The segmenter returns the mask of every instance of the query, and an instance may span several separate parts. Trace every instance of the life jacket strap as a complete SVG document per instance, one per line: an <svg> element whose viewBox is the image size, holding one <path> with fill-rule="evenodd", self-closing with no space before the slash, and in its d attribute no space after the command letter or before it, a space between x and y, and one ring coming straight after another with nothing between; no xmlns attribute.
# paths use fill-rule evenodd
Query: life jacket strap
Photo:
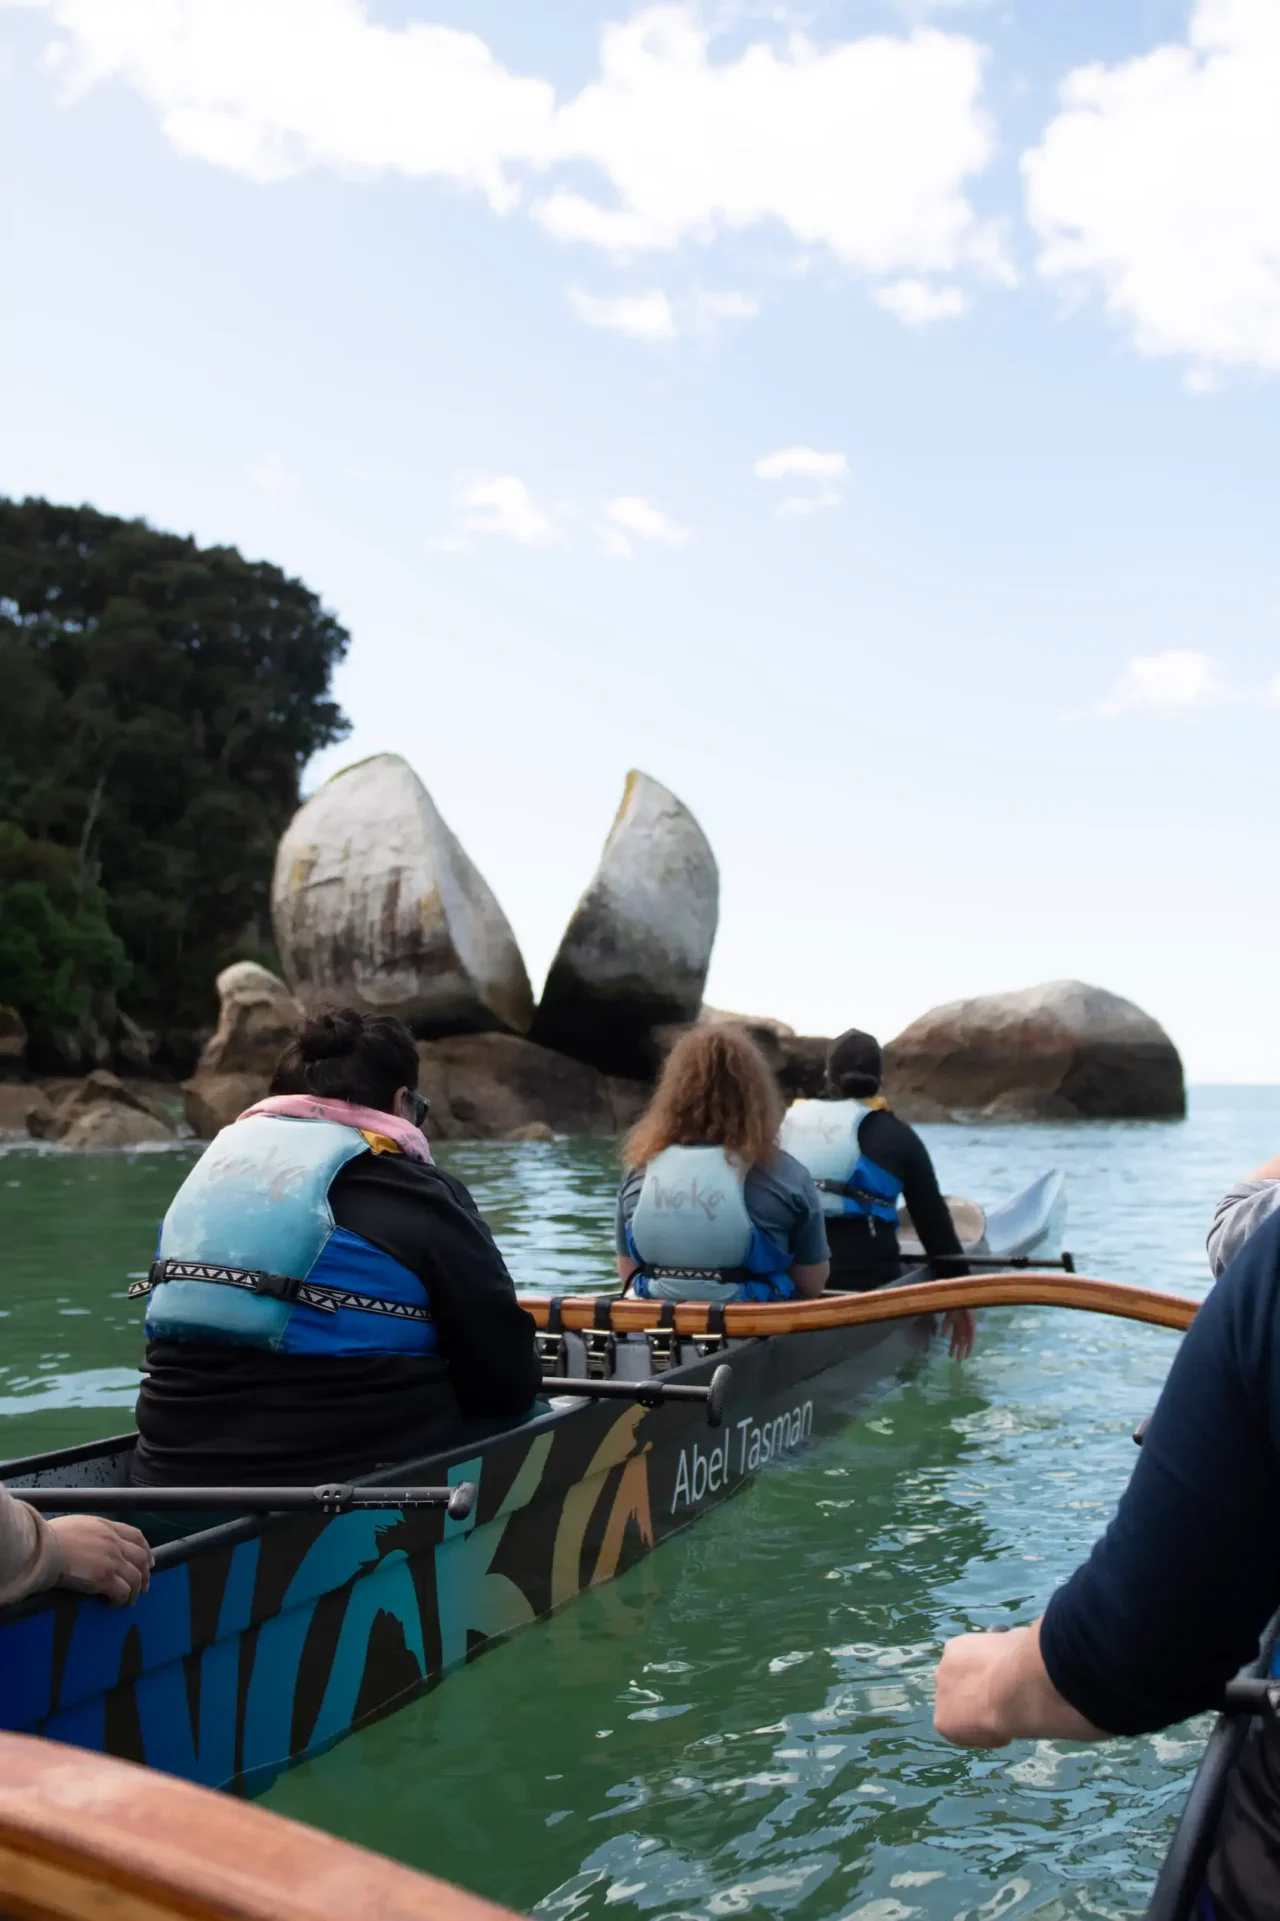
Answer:
<svg viewBox="0 0 1280 1921"><path fill-rule="evenodd" d="M429 1322L433 1319L428 1306L387 1300L332 1285L225 1264L171 1259L155 1260L147 1276L130 1284L128 1298L142 1297L166 1281L185 1280L231 1286L291 1303L299 1303L333 1315L344 1307L406 1321Z"/></svg>
<svg viewBox="0 0 1280 1921"><path fill-rule="evenodd" d="M888 1196L874 1193L869 1189L830 1179L816 1179L814 1184L819 1191L839 1195L866 1206L878 1208L886 1212L892 1211L896 1217L896 1209L893 1202Z"/></svg>

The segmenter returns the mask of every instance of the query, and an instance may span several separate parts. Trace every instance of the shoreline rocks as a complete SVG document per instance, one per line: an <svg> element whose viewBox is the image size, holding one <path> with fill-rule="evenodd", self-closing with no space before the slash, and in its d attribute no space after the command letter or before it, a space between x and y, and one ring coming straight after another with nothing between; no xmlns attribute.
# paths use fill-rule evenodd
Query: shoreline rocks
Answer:
<svg viewBox="0 0 1280 1921"><path fill-rule="evenodd" d="M177 1122L154 1092L141 1085L123 1082L110 1072L99 1068L71 1086L56 1105L46 1102L47 1112L41 1109L27 1118L28 1134L70 1149L128 1148L171 1144L179 1138Z"/></svg>
<svg viewBox="0 0 1280 1921"><path fill-rule="evenodd" d="M1026 1120L1181 1118L1186 1110L1184 1075L1177 1051L1159 1024L1134 1004L1101 988L1068 979L1013 992L950 1003L928 1011L887 1045L885 1092L905 1119L925 1121L975 1117Z"/></svg>
<svg viewBox="0 0 1280 1921"><path fill-rule="evenodd" d="M222 971L215 980L220 1002L218 1027L203 1049L195 1074L182 1085L186 1121L199 1138L208 1139L266 1093L277 1061L301 1018L301 1010L282 980L257 963L239 962Z"/></svg>
<svg viewBox="0 0 1280 1921"><path fill-rule="evenodd" d="M384 753L334 775L298 811L279 843L272 889L272 916L284 973L295 997L307 1010L339 1003L401 1018L421 1035L504 1029L524 1034L534 1016L530 984L514 935L499 904L407 762Z"/></svg>
<svg viewBox="0 0 1280 1921"><path fill-rule="evenodd" d="M419 1042L420 1088L432 1104L427 1130L432 1140L545 1140L561 1134L610 1138L626 1131L641 1114L651 1091L646 1083L607 1076L589 1065L516 1036L490 1033Z"/></svg>
<svg viewBox="0 0 1280 1921"><path fill-rule="evenodd" d="M691 1022L698 1017L718 921L718 871L712 850L692 813L660 783L634 769L627 777L622 799L595 873L572 916L549 971L529 1037L538 1044L614 1075L647 1078L658 1064L653 1030Z"/></svg>

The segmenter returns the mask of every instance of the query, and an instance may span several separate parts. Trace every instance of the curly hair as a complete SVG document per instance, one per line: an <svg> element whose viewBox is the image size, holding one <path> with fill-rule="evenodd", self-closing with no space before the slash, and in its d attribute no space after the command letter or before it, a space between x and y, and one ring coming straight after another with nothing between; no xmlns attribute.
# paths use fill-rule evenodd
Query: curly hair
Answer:
<svg viewBox="0 0 1280 1921"><path fill-rule="evenodd" d="M672 1047L650 1105L624 1141L624 1156L628 1167L642 1167L671 1145L717 1145L745 1169L773 1158L784 1106L775 1077L760 1050L745 1032L727 1024L692 1028Z"/></svg>

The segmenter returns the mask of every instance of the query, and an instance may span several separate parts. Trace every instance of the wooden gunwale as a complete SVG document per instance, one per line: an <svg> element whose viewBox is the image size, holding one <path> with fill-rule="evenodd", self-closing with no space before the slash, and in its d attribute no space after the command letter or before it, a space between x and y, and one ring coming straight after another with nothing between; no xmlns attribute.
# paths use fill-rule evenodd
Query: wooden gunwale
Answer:
<svg viewBox="0 0 1280 1921"><path fill-rule="evenodd" d="M511 1912L389 1859L241 1800L102 1754L14 1733L0 1736L0 1911L27 1921L323 1921L512 1921Z"/></svg>
<svg viewBox="0 0 1280 1921"><path fill-rule="evenodd" d="M1006 1306L1052 1306L1106 1314L1182 1331L1192 1323L1199 1304L1191 1298L1075 1274L1018 1271L937 1281L909 1282L862 1294L832 1294L809 1300L770 1304L728 1304L724 1309L724 1332L732 1338L789 1334L900 1319L969 1307ZM616 1332L637 1332L657 1326L658 1303L622 1296L611 1303L610 1324ZM594 1327L597 1296L564 1296L558 1301L563 1326L576 1330ZM708 1330L708 1304L687 1302L675 1306L674 1330L691 1335ZM521 1295L521 1301L542 1328L548 1325L551 1299Z"/></svg>

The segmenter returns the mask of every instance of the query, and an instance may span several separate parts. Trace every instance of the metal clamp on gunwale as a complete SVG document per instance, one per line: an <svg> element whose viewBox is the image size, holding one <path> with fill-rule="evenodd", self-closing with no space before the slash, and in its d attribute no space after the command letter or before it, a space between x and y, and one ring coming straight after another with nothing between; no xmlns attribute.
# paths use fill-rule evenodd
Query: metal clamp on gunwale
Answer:
<svg viewBox="0 0 1280 1921"><path fill-rule="evenodd" d="M568 1376L569 1367L568 1343L564 1331L562 1297L551 1297L548 1306L547 1329L538 1331L535 1336L535 1345L544 1378Z"/></svg>
<svg viewBox="0 0 1280 1921"><path fill-rule="evenodd" d="M681 1352L679 1338L674 1330L675 1304L668 1299L661 1303L657 1322L654 1327L644 1330L648 1349L651 1373L656 1375L670 1371L680 1365Z"/></svg>
<svg viewBox="0 0 1280 1921"><path fill-rule="evenodd" d="M593 1312L593 1327L580 1331L585 1353L587 1379L604 1380L609 1378L616 1372L616 1357L617 1343L611 1324L612 1297L604 1295L597 1297Z"/></svg>

